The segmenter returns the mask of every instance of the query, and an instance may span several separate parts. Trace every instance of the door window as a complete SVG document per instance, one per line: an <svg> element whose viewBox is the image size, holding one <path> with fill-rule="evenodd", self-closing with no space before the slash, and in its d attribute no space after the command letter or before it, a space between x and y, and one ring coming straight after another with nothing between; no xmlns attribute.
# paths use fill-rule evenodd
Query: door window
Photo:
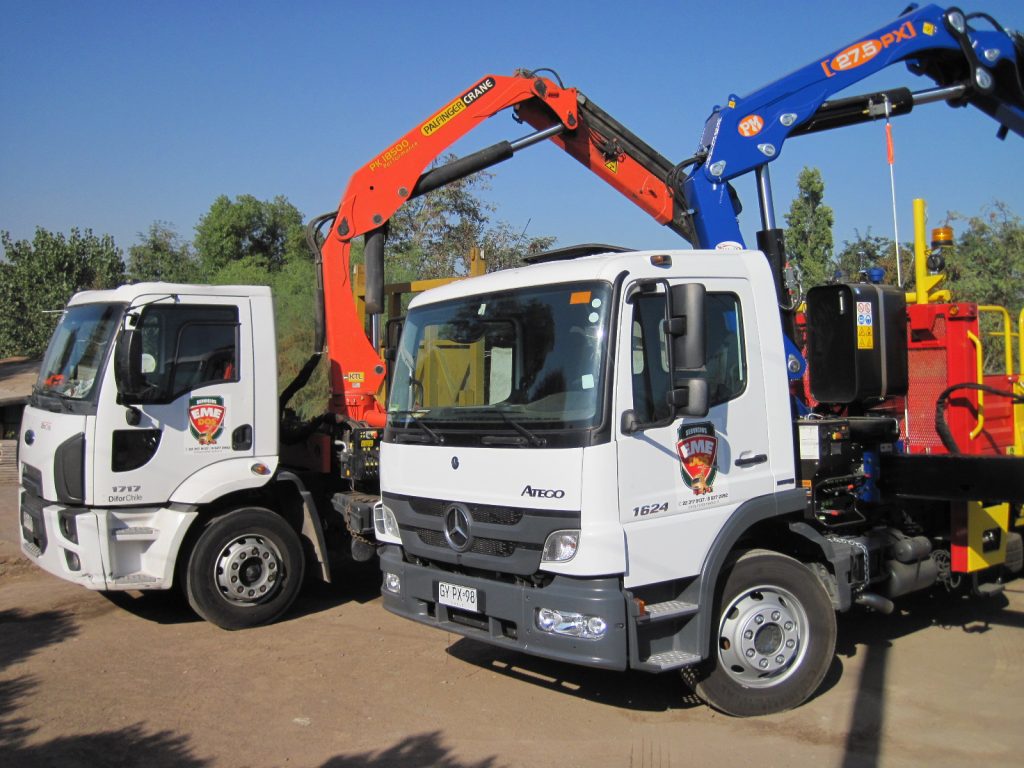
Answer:
<svg viewBox="0 0 1024 768"><path fill-rule="evenodd" d="M632 376L633 408L640 423L658 422L670 415L667 397L670 388L667 343L662 323L665 318L665 293L638 295L633 301L632 336ZM737 295L729 293L707 293L705 305L706 349L707 355L705 368L696 374L688 373L689 378L703 378L708 381L709 403L712 407L736 398L744 391L748 379L740 303Z"/></svg>
<svg viewBox="0 0 1024 768"><path fill-rule="evenodd" d="M238 381L238 309L233 306L157 306L146 307L137 327L142 336L142 371L150 396L146 399L152 402L170 402L183 394L207 385Z"/></svg>

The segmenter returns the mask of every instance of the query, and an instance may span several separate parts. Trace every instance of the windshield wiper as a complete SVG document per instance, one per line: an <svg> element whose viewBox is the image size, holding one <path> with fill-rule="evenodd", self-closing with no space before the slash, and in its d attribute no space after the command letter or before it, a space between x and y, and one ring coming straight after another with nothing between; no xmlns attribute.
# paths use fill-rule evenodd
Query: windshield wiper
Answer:
<svg viewBox="0 0 1024 768"><path fill-rule="evenodd" d="M413 423L425 432L435 444L444 444L444 437L429 427L417 416L415 411L411 410L397 410L395 411L390 411L388 415L404 415Z"/></svg>
<svg viewBox="0 0 1024 768"><path fill-rule="evenodd" d="M497 405L493 405L494 410L499 413L504 421L512 427L521 435L527 439L532 446L539 447L546 445L547 440L526 428L509 416L506 410Z"/></svg>

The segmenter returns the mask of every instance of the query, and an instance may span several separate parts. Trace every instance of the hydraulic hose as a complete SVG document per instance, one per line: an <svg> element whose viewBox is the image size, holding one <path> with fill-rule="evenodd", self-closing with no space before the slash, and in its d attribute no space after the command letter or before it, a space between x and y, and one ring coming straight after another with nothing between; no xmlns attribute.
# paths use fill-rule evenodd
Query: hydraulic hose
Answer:
<svg viewBox="0 0 1024 768"><path fill-rule="evenodd" d="M962 453L953 436L946 419L946 414L951 394L958 390L971 390L983 392L997 396L1010 398L1014 404L1024 404L1024 395L1018 395L1011 391L1002 390L986 385L968 382L951 386L944 390L936 400L935 423L935 429L943 445L950 453L958 455Z"/></svg>

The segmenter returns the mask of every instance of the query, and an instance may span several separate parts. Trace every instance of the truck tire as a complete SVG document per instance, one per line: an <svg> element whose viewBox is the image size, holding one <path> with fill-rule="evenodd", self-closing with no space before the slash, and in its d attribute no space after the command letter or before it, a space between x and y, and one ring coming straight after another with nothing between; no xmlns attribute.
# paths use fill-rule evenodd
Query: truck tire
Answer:
<svg viewBox="0 0 1024 768"><path fill-rule="evenodd" d="M800 705L818 689L833 659L836 639L836 618L830 598L818 578L801 563L787 556L763 550L754 550L739 557L726 577L718 607L714 615L711 657L691 681L698 696L713 708L736 717L758 716L783 711Z"/></svg>
<svg viewBox="0 0 1024 768"><path fill-rule="evenodd" d="M226 630L236 630L268 624L280 617L294 602L303 581L304 557L298 535L282 517L265 508L248 507L237 509L210 521L198 538L189 558L186 574L186 590L189 604L202 618Z"/></svg>

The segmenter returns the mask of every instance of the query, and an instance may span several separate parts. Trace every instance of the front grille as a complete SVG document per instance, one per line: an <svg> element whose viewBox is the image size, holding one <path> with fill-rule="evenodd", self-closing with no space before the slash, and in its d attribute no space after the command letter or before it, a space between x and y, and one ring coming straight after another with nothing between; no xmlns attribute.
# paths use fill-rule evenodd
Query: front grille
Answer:
<svg viewBox="0 0 1024 768"><path fill-rule="evenodd" d="M42 474L40 470L27 464L23 464L21 479L21 485L27 492L37 497L42 497L43 493L42 484Z"/></svg>
<svg viewBox="0 0 1024 768"><path fill-rule="evenodd" d="M515 553L517 548L528 549L536 548L529 544L512 542L485 538L474 538L471 546L466 552L476 554L500 557L510 557ZM434 547L449 547L443 532L428 529L416 528L414 531L422 543Z"/></svg>
<svg viewBox="0 0 1024 768"><path fill-rule="evenodd" d="M486 524L505 525L516 525L523 519L523 510L509 507L475 504L463 504L470 512L474 521ZM434 499L413 499L411 503L412 510L418 514L436 517L442 517L445 509L450 502Z"/></svg>
<svg viewBox="0 0 1024 768"><path fill-rule="evenodd" d="M24 490L21 495L20 513L22 537L24 541L34 546L42 554L47 549L47 537L43 513L44 502L41 498Z"/></svg>
<svg viewBox="0 0 1024 768"><path fill-rule="evenodd" d="M384 502L393 512L402 531L403 542L408 554L438 563L516 576L535 574L538 570L544 543L553 531L561 529L578 529L580 525L580 511L525 508L508 505L491 505L460 500L400 496L384 493ZM449 545L445 535L445 512L455 503L468 512L469 535L473 538L467 550L459 553Z"/></svg>
<svg viewBox="0 0 1024 768"><path fill-rule="evenodd" d="M471 613L463 610L448 607L449 620L455 623L485 631L489 630L489 623L488 618L480 614Z"/></svg>

